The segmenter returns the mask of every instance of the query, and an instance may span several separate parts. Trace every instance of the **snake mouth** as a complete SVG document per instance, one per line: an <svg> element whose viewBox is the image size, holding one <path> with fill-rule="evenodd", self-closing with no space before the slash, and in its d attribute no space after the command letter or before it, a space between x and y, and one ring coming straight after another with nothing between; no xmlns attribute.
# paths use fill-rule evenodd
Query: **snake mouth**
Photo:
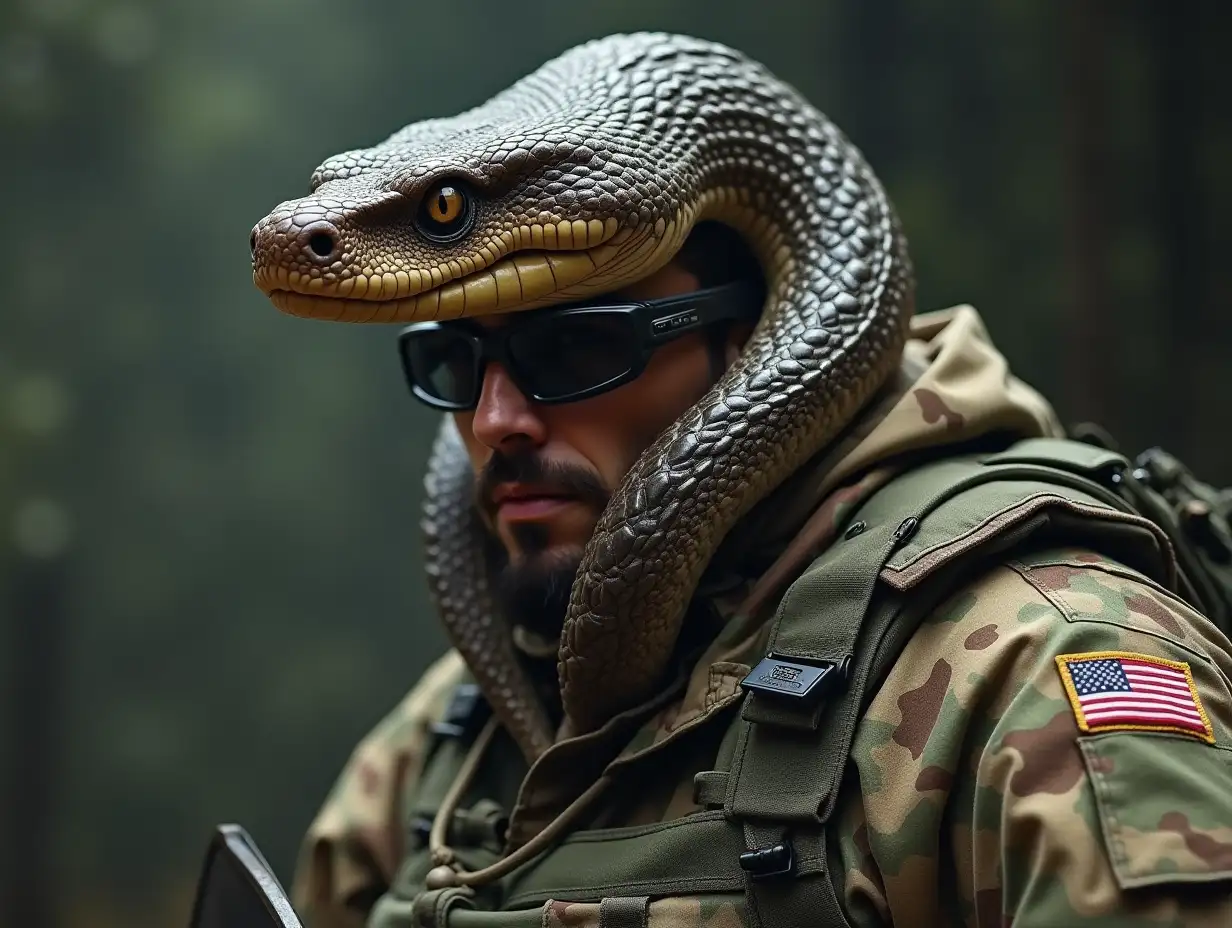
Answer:
<svg viewBox="0 0 1232 928"><path fill-rule="evenodd" d="M360 298L343 292L321 293L303 292L302 287L325 290L325 282L288 280L286 275L279 272L277 283L270 287L270 272L254 276L276 308L290 315L327 321L358 323L398 323L453 319L529 309L606 292L636 280L673 241L673 222L639 233L631 229L614 230L601 244L578 250L529 249L507 254L489 265L447 281L439 271L419 272L420 281L429 285L420 291L391 299L374 298L371 288ZM337 291L357 289L334 286Z"/></svg>

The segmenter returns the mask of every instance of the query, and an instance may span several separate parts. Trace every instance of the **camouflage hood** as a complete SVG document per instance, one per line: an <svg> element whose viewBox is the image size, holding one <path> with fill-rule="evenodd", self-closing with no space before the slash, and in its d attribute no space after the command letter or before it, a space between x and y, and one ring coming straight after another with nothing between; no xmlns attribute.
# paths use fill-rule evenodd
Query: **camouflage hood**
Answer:
<svg viewBox="0 0 1232 928"><path fill-rule="evenodd" d="M1029 437L1063 435L1063 429L1050 405L1040 394L1010 373L1007 360L993 345L982 319L973 307L965 305L915 316L898 379L870 415L863 416L847 438L829 454L827 463L809 474L797 491L809 495L798 502L820 501L833 489L875 467L908 459L917 454L993 438L1007 442Z"/></svg>
<svg viewBox="0 0 1232 928"><path fill-rule="evenodd" d="M1002 445L1026 437L1062 437L1064 430L1047 400L1011 373L1006 358L996 349L978 312L968 304L915 316L898 375L837 442L780 487L737 526L716 555L707 576L717 582L731 570L746 577L761 575L777 558L776 575L827 544L831 529L849 510L901 468L919 459L952 452L958 447Z"/></svg>

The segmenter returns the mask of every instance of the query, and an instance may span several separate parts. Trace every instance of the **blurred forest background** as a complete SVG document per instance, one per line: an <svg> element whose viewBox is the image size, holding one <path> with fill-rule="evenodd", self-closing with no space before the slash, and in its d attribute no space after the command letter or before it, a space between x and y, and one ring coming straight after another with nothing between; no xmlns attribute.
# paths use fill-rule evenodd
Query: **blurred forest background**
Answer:
<svg viewBox="0 0 1232 928"><path fill-rule="evenodd" d="M981 4L918 0L615 0L606 3L380 0L5 0L0 10L0 177L4 177L4 291L0 309L0 923L6 928L183 926L207 835L218 821L242 821L286 879L299 837L357 739L400 697L443 643L425 603L417 523L422 469L434 420L403 393L391 329L312 323L280 315L251 285L247 239L252 224L277 201L306 192L310 171L329 154L377 141L410 120L453 113L477 103L572 44L613 31L652 28L690 32L743 47L803 90L864 148L897 202L914 250L921 308L975 303L1019 373L1049 393L1068 422L1097 418L1134 451L1158 442L1181 454L1208 480L1232 485L1232 439L1228 426L1232 141L1227 72L1232 5L1223 0L990 0Z"/></svg>

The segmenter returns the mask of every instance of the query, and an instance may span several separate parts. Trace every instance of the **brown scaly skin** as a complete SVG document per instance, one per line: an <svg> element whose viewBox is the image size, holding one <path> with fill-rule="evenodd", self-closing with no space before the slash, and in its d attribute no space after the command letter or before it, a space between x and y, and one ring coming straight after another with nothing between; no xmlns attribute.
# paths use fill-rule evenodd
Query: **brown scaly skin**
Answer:
<svg viewBox="0 0 1232 928"><path fill-rule="evenodd" d="M896 366L913 307L913 284L906 246L890 203L862 156L825 117L761 66L731 49L687 37L643 34L611 37L573 48L479 107L455 117L412 124L377 146L336 156L316 170L312 196L279 205L253 232L254 280L283 311L326 319L393 322L522 310L606 291L642 278L666 262L701 219L721 220L744 233L766 269L769 292L764 316L741 357L717 385L645 452L612 498L579 568L561 641L560 672L568 735L586 731L648 696L660 679L689 599L709 556L743 514L840 432ZM501 716L530 757L544 744L526 681L509 669L507 649L479 594L443 608L445 623ZM416 229L415 214L443 180L465 184L474 196L475 223L453 244L434 244ZM464 497L429 500L430 561L468 544ZM434 481L464 495L467 482L440 479L440 468L465 466L455 454L437 454L431 464Z"/></svg>
<svg viewBox="0 0 1232 928"><path fill-rule="evenodd" d="M485 542L472 501L473 475L464 446L450 418L446 417L435 441L425 485L426 494L422 519L430 594L456 648L468 659L483 690L494 703L494 708L528 760L541 754L553 742L548 718L516 659L511 638L492 602L485 553Z"/></svg>

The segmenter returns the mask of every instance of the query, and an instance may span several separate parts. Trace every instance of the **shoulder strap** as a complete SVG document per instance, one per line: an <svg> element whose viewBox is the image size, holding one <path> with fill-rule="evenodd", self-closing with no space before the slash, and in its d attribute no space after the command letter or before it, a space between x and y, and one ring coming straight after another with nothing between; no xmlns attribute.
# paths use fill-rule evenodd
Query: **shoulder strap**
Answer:
<svg viewBox="0 0 1232 928"><path fill-rule="evenodd" d="M1225 633L1232 635L1232 489L1220 489L1198 480L1180 460L1160 448L1151 448L1139 455L1132 463L1107 447L1107 438L1090 437L1105 443L1099 445L1044 439L1025 441L993 458L1005 462L1053 463L1067 453L1106 455L1117 463L1109 481L1124 501L1163 530L1175 551L1178 565L1177 592Z"/></svg>
<svg viewBox="0 0 1232 928"><path fill-rule="evenodd" d="M958 576L992 563L1027 542L1043 543L1049 536L1092 543L1172 587L1176 568L1167 535L1113 492L1113 476L1124 472L1127 462L1110 452L1069 441L1052 446L1018 446L1000 455L942 460L919 467L891 481L854 513L844 535L790 586L777 608L766 657L742 683L747 692L723 806L727 815L743 824L748 851L741 860L747 874L746 893L753 926L846 925L837 897L833 866L815 867L830 858L824 827L833 812L857 723L873 694L919 624L954 588Z"/></svg>

